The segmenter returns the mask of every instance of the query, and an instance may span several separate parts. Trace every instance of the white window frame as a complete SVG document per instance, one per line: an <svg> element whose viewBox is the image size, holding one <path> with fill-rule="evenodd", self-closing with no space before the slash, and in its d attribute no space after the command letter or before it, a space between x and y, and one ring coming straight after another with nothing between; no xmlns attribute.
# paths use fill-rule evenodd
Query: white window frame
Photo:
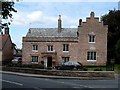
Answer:
<svg viewBox="0 0 120 90"><path fill-rule="evenodd" d="M36 64L38 64L38 58L40 57L36 56L31 56L31 63ZM34 59L34 60L33 61L33 59Z"/></svg>
<svg viewBox="0 0 120 90"><path fill-rule="evenodd" d="M48 45L47 48L48 53L49 52L53 52L53 45Z"/></svg>
<svg viewBox="0 0 120 90"><path fill-rule="evenodd" d="M69 44L63 44L63 52L69 52Z"/></svg>
<svg viewBox="0 0 120 90"><path fill-rule="evenodd" d="M97 53L94 51L88 51L87 54L87 61L97 61ZM88 57L88 55L89 55L89 56ZM96 56L95 57L95 55L96 55Z"/></svg>
<svg viewBox="0 0 120 90"><path fill-rule="evenodd" d="M38 45L32 45L32 51L34 52L38 52Z"/></svg>
<svg viewBox="0 0 120 90"><path fill-rule="evenodd" d="M70 58L71 57L62 57L62 63L68 62Z"/></svg>
<svg viewBox="0 0 120 90"><path fill-rule="evenodd" d="M96 35L88 35L88 42L91 43L95 43L96 39Z"/></svg>

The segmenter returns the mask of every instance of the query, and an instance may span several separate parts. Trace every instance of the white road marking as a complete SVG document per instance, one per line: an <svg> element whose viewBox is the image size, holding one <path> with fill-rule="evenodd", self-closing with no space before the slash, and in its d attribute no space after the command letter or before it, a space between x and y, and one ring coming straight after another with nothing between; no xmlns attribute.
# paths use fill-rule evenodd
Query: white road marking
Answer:
<svg viewBox="0 0 120 90"><path fill-rule="evenodd" d="M11 81L0 79L0 81L6 82L9 83L18 85L23 86L23 84Z"/></svg>

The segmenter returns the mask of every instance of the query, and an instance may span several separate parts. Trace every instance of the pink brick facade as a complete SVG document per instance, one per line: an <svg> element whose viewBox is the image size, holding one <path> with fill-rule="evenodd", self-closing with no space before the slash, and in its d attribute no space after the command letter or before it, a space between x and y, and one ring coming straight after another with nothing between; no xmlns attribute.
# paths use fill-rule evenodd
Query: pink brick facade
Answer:
<svg viewBox="0 0 120 90"><path fill-rule="evenodd" d="M37 56L37 63L45 62L44 63L44 64L47 68L48 66L48 62L51 63L52 68L53 67L58 64L62 64L63 62L63 58L69 57L69 61L76 61L81 63L84 65L94 65L96 66L101 65L105 65L107 60L107 29L108 29L106 25L102 25L104 24L101 22L99 22L99 18L95 17L93 12L92 11L90 17L86 19L86 22L84 22L80 21L79 24L78 28L74 29L64 29L59 25L60 21L58 24L59 31L58 29L54 29L57 30L58 30L56 34L53 33L53 34L50 33L48 34L42 34L42 29L40 32L40 29L33 29L35 30L30 29L26 36L27 37L23 37L23 49L22 47L23 52L22 56L23 64L31 64L32 62L32 58L33 56ZM64 44L68 45L68 51L65 51L63 50ZM90 42L89 41L90 35L93 35L94 37L94 41ZM32 49L33 45L37 45L37 51L33 51ZM53 50L52 51L48 51L48 46L52 46L53 48ZM47 32L48 31L43 29L43 32ZM51 61L49 62L50 58L48 57L51 57ZM48 33L50 30L50 27L49 29ZM52 36L48 35L51 34ZM65 32L66 34L63 33ZM39 35L40 34L42 35Z"/></svg>
<svg viewBox="0 0 120 90"><path fill-rule="evenodd" d="M4 63L2 64L7 64L9 62L13 59L14 47L13 42L12 44L11 38L9 34L9 29L7 26L5 29L5 33L0 35L0 62Z"/></svg>

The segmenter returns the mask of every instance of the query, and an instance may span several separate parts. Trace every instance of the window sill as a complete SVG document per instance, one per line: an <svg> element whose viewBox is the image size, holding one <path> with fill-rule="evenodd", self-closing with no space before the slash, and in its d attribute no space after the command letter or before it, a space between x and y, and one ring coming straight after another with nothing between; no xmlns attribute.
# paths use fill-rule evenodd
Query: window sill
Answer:
<svg viewBox="0 0 120 90"><path fill-rule="evenodd" d="M94 42L88 42L94 44L96 43Z"/></svg>
<svg viewBox="0 0 120 90"><path fill-rule="evenodd" d="M38 64L38 62L31 62L31 64Z"/></svg>
<svg viewBox="0 0 120 90"><path fill-rule="evenodd" d="M63 51L63 53L68 53L70 51Z"/></svg>
<svg viewBox="0 0 120 90"><path fill-rule="evenodd" d="M38 52L38 50L32 50L32 52Z"/></svg>
<svg viewBox="0 0 120 90"><path fill-rule="evenodd" d="M89 62L96 62L98 60L86 60Z"/></svg>

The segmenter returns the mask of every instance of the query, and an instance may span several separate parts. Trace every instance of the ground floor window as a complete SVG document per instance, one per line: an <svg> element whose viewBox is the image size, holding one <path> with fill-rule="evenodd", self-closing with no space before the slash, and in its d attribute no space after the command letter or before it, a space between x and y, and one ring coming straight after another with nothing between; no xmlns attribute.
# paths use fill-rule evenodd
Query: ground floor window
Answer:
<svg viewBox="0 0 120 90"><path fill-rule="evenodd" d="M62 57L62 62L64 63L69 61L69 57Z"/></svg>
<svg viewBox="0 0 120 90"><path fill-rule="evenodd" d="M96 52L87 52L87 60L96 60Z"/></svg>
<svg viewBox="0 0 120 90"><path fill-rule="evenodd" d="M32 62L38 62L38 56L32 56Z"/></svg>

